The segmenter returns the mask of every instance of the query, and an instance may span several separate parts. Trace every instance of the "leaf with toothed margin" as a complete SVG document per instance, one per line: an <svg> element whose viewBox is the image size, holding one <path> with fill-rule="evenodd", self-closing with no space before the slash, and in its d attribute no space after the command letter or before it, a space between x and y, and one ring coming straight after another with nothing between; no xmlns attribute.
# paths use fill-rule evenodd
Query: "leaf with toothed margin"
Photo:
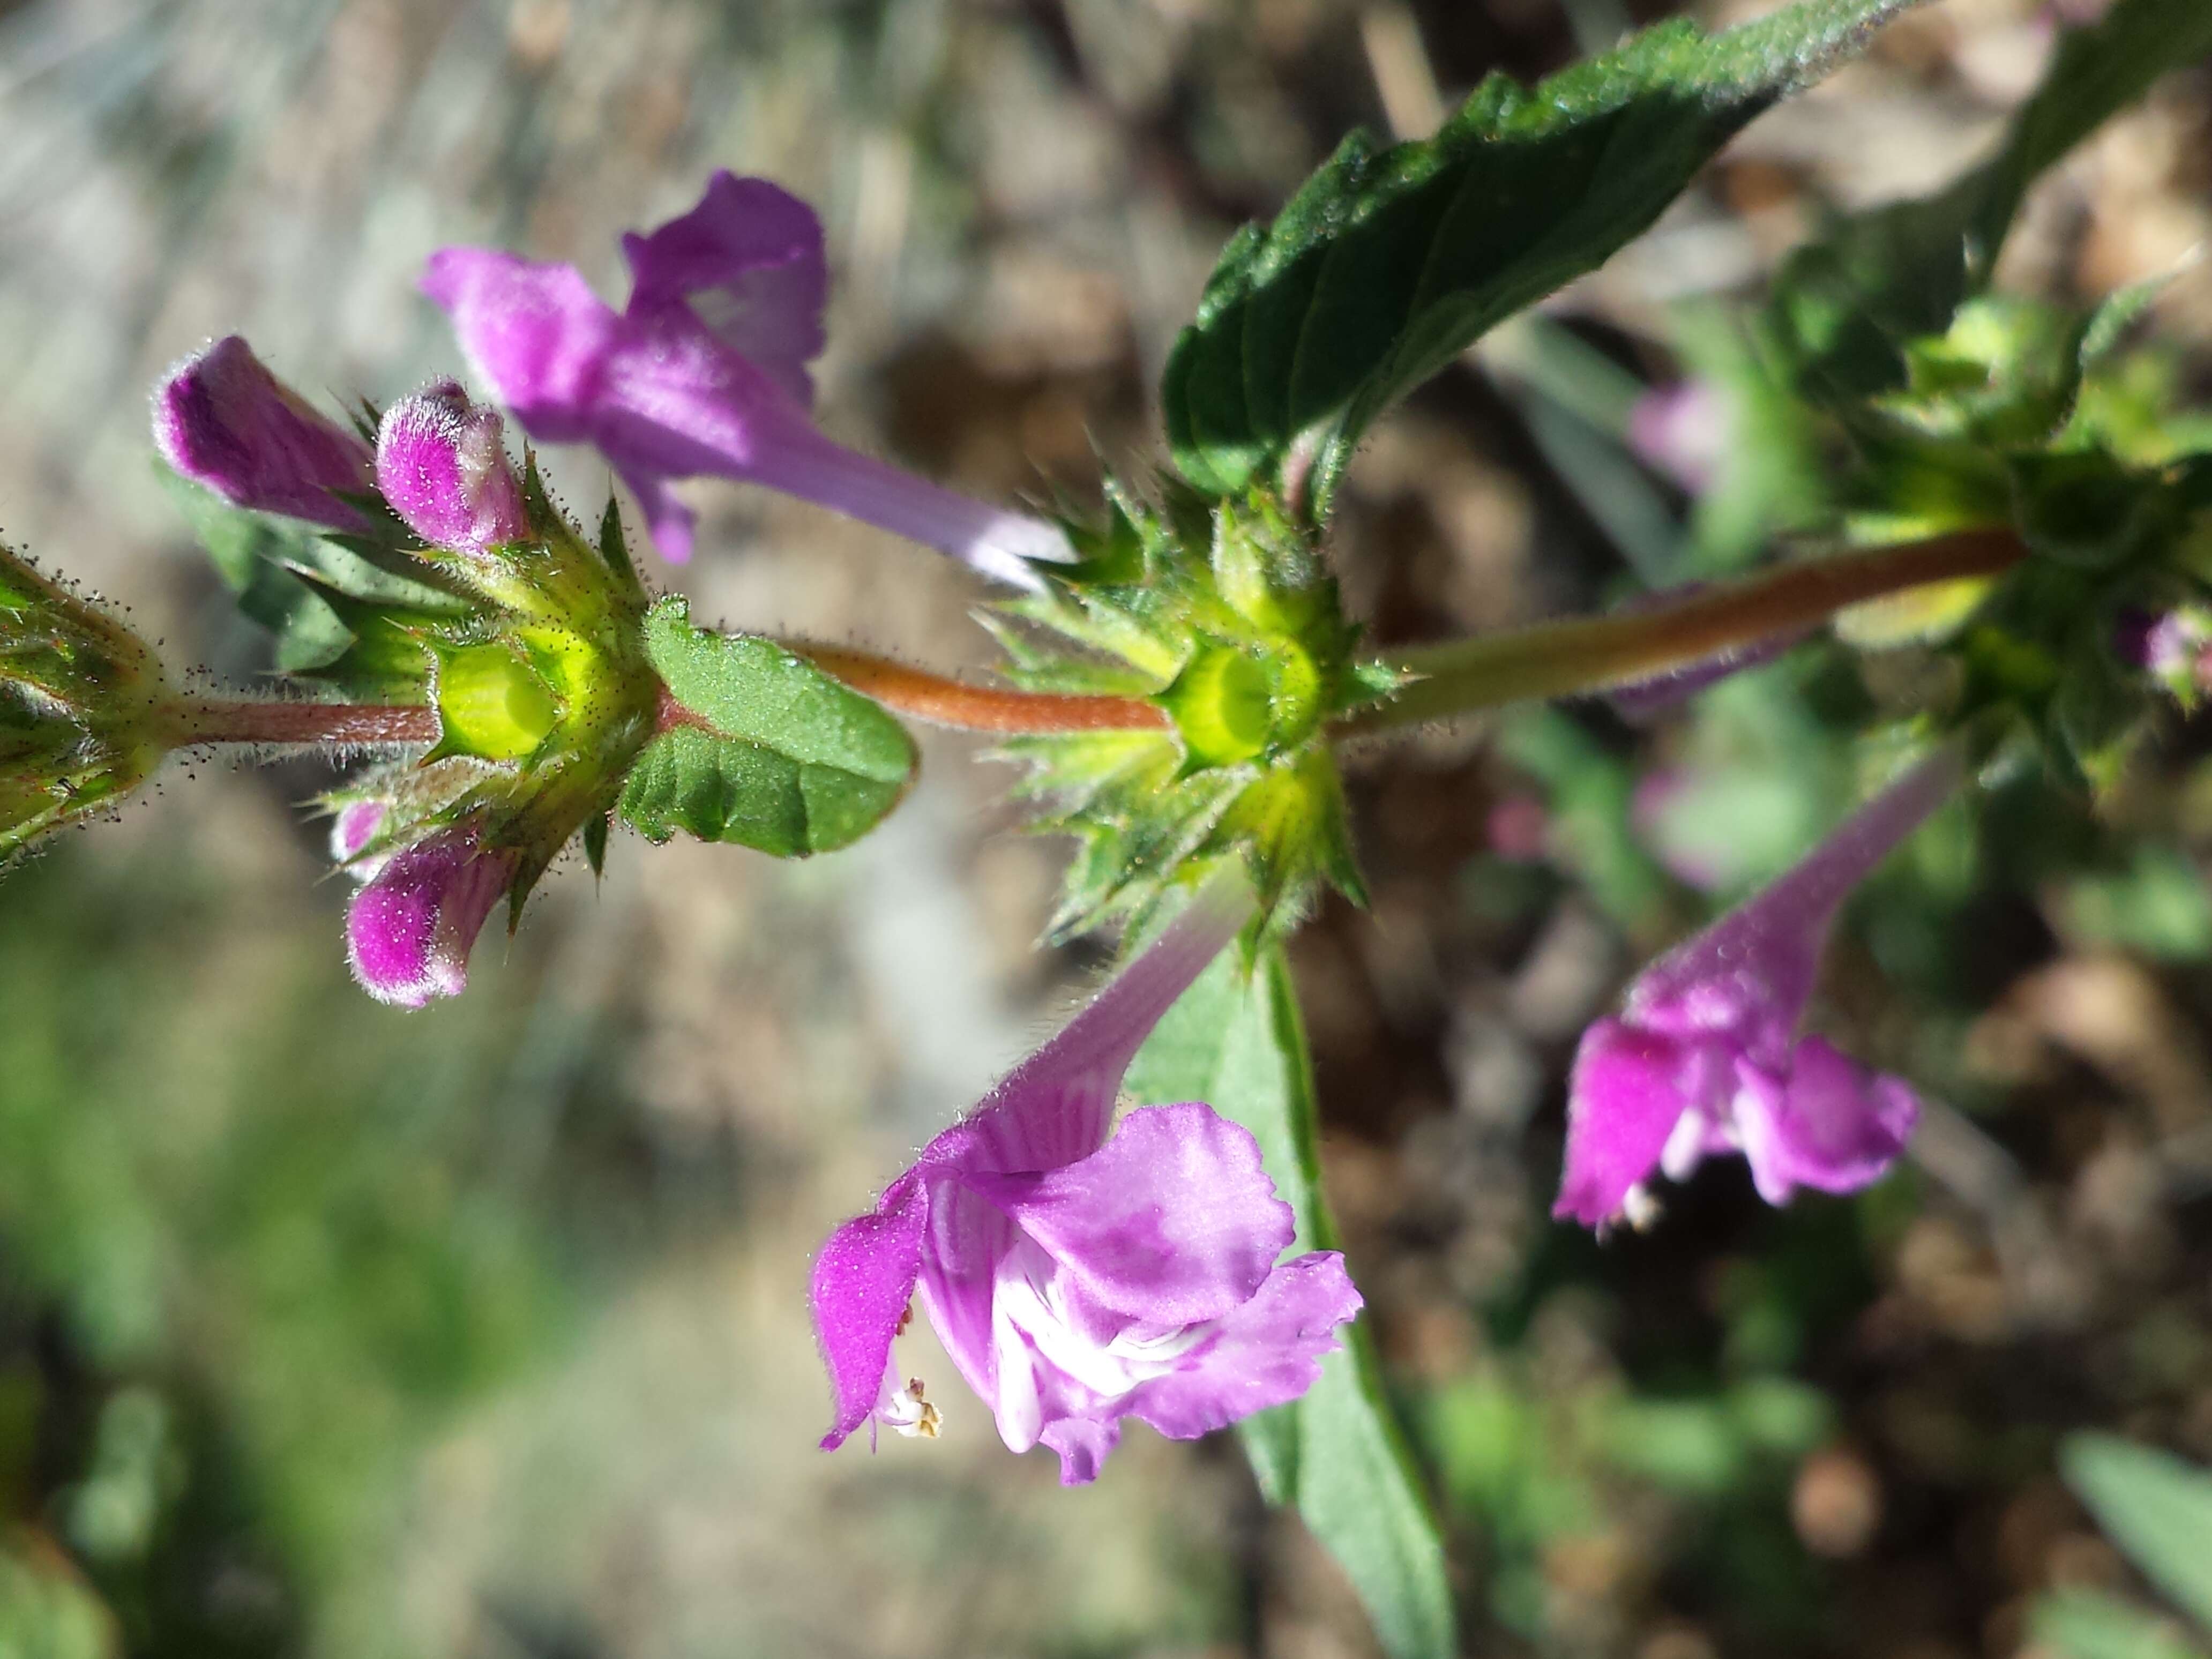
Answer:
<svg viewBox="0 0 2212 1659"><path fill-rule="evenodd" d="M1263 1495L1271 1504L1293 1509L1347 1573L1390 1659L1449 1659L1457 1652L1452 1596L1437 1524L1392 1413L1365 1319L1345 1330L1346 1347L1324 1358L1319 1379L1301 1399L1253 1415L1237 1425ZM1160 1022L1127 1074L1126 1091L1139 1104L1203 1100L1249 1130L1259 1143L1267 1174L1297 1218L1296 1251L1339 1247L1322 1188L1316 1108L1310 1060L1282 946L1267 942L1249 975L1232 952L1216 961Z"/></svg>
<svg viewBox="0 0 2212 1659"><path fill-rule="evenodd" d="M653 605L644 623L647 652L675 702L694 718L663 732L644 750L623 787L619 810L626 820L653 841L665 841L679 830L705 840L736 842L786 858L834 850L860 839L897 804L912 781L919 757L905 727L878 705L772 640L698 630L690 624L686 600L672 595Z"/></svg>
<svg viewBox="0 0 2212 1659"><path fill-rule="evenodd" d="M1266 228L1249 227L1229 243L1207 283L1195 320L1177 338L1163 380L1163 400L1175 463L1193 486L1228 496L1256 482L1282 483L1294 454L1312 457L1311 513L1323 520L1335 483L1371 419L1506 317L1596 266L1650 225L1723 143L1762 111L1856 52L1877 25L1919 0L1802 0L1771 16L1711 36L1681 21L1661 24L1529 89L1493 75L1433 138L1378 149L1364 133L1351 136Z"/></svg>

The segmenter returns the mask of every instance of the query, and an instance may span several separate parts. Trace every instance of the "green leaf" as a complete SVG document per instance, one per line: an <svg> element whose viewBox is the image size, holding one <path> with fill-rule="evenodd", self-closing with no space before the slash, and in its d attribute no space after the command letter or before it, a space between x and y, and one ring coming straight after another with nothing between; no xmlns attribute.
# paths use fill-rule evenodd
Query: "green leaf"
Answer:
<svg viewBox="0 0 2212 1659"><path fill-rule="evenodd" d="M684 599L674 595L654 605L645 623L647 653L675 701L697 719L665 732L646 748L625 783L618 810L641 833L659 842L680 830L705 840L737 842L781 856L799 856L840 848L861 837L896 805L912 780L919 758L904 726L879 707L781 646L756 636L720 635L693 629Z"/></svg>
<svg viewBox="0 0 2212 1659"><path fill-rule="evenodd" d="M2098 1433L2079 1433L2066 1440L2059 1461L2067 1482L2121 1550L2155 1585L2212 1632L2212 1474L2167 1454L2121 1438Z"/></svg>
<svg viewBox="0 0 2212 1659"><path fill-rule="evenodd" d="M1279 466L1303 439L1315 443L1314 516L1323 517L1335 481L1368 423L1387 405L1439 370L1492 325L1598 264L1650 224L1728 138L1757 114L1856 52L1875 26L1917 0L1805 0L1772 17L1711 37L1681 21L1655 27L1530 89L1493 75L1434 138L1378 150L1364 134L1352 134L1266 229L1249 226L1228 244L1167 366L1162 392L1176 465L1200 489L1227 495Z"/></svg>
<svg viewBox="0 0 2212 1659"><path fill-rule="evenodd" d="M2030 1632L2038 1649L2047 1649L2066 1659L2205 1659L2203 1650L2189 1643L2172 1622L2110 1595L2088 1589L2064 1589L2045 1594L2035 1601L2030 1615Z"/></svg>
<svg viewBox="0 0 2212 1659"><path fill-rule="evenodd" d="M1272 1504L1292 1505L1348 1575L1391 1659L1448 1659L1456 1652L1452 1598L1436 1524L1389 1408L1367 1327L1363 1321L1349 1328L1346 1348L1325 1359L1320 1379L1302 1400L1248 1418L1239 1427L1262 1492ZM1286 963L1279 944L1269 943L1248 978L1231 952L1217 960L1160 1023L1128 1073L1126 1088L1142 1104L1203 1099L1254 1133L1279 1193L1296 1212L1297 1249L1330 1249L1337 1243L1322 1198L1311 1071Z"/></svg>
<svg viewBox="0 0 2212 1659"><path fill-rule="evenodd" d="M1944 331L1960 301L1987 283L2007 233L2030 184L2112 114L2137 100L2160 75L2212 52L2212 8L2200 0L2118 0L2098 23L2065 34L2041 88L2019 110L1996 155L1936 197L1889 205L1843 220L1827 237L1796 252L1778 274L1767 317L1768 332L1805 396L1848 402L1893 387L1904 380L1903 342Z"/></svg>

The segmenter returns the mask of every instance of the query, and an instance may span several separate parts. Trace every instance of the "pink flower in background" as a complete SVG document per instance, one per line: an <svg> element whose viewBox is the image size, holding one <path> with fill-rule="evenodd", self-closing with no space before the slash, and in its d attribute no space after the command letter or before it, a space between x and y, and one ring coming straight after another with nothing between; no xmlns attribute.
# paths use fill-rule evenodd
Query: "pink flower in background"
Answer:
<svg viewBox="0 0 2212 1659"><path fill-rule="evenodd" d="M1121 1419L1133 1415L1174 1438L1192 1438L1305 1393L1361 1302L1334 1251L1277 1261L1294 1239L1293 1214L1276 1196L1251 1134L1201 1103L1140 1108L1114 1126L1114 1101L1125 1072L1152 1027L1252 914L1242 884L1212 887L1057 1036L1023 1063L967 1116L937 1137L869 1212L836 1230L817 1257L811 1291L816 1326L834 1389L836 1421L822 1445L833 1449L865 1423L933 1437L940 1417L918 1382L902 1382L891 1351L917 1291L934 1329L970 1387L990 1405L1004 1442L1018 1453L1042 1442L1060 1454L1063 1484L1090 1482L1119 1440Z"/></svg>
<svg viewBox="0 0 2212 1659"><path fill-rule="evenodd" d="M807 363L821 351L827 276L820 223L805 204L768 182L720 172L690 213L623 243L634 279L628 306L618 313L599 299L575 269L484 248L447 247L432 256L422 287L447 312L477 374L536 439L595 445L641 501L655 544L674 562L690 556L694 517L669 489L671 480L708 475L766 484L938 548L1000 580L1035 587L1028 561L1072 558L1065 537L1051 525L962 496L835 443L814 426Z"/></svg>
<svg viewBox="0 0 2212 1659"><path fill-rule="evenodd" d="M153 432L159 451L176 472L240 507L289 515L338 529L361 529L366 520L334 492L364 494L374 487L371 451L358 435L326 418L270 373L240 336L224 337L174 367L158 386L153 398Z"/></svg>
<svg viewBox="0 0 2212 1659"><path fill-rule="evenodd" d="M358 879L366 879L374 872L354 862L375 837L392 812L390 804L381 799L364 799L347 801L333 813L330 838L331 854L334 862L344 867Z"/></svg>
<svg viewBox="0 0 2212 1659"><path fill-rule="evenodd" d="M1627 447L1641 459L1692 495L1706 493L1717 479L1731 440L1730 410L1725 395L1709 380L1690 379L1650 388L1637 399L1629 412L1626 433Z"/></svg>
<svg viewBox="0 0 2212 1659"><path fill-rule="evenodd" d="M459 382L443 379L394 404L384 415L379 430L375 462L377 485L392 507L415 532L434 546L472 553L527 537L530 528L520 486L503 447L501 416L488 405L471 405Z"/></svg>
<svg viewBox="0 0 2212 1659"><path fill-rule="evenodd" d="M431 836L388 857L354 896L347 917L348 955L356 979L378 1000L412 1009L425 1006L434 997L458 995L465 988L467 960L476 939L514 872L512 854L479 849L476 830L465 825Z"/></svg>
<svg viewBox="0 0 2212 1659"><path fill-rule="evenodd" d="M1657 1170L1679 1181L1711 1152L1741 1152L1762 1198L1780 1205L1801 1185L1839 1193L1869 1184L1897 1158L1919 1114L1918 1098L1903 1079L1867 1069L1819 1037L1796 1035L1839 904L1952 791L1961 777L1959 757L1948 748L1923 761L1862 808L1791 872L1650 965L1630 985L1620 1016L1596 1021L1582 1037L1571 1076L1565 1166L1553 1215L1596 1227L1638 1207L1644 1183Z"/></svg>

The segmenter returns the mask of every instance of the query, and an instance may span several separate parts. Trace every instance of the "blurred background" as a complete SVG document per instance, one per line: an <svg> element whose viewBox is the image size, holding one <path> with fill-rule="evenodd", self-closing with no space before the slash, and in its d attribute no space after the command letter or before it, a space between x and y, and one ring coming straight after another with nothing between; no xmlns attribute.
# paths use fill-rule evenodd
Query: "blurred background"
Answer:
<svg viewBox="0 0 2212 1659"><path fill-rule="evenodd" d="M918 791L876 837L811 865L618 836L604 883L574 866L547 884L510 948L489 934L459 1002L405 1015L350 988L307 765L172 771L158 792L0 881L0 1653L582 1658L725 1655L1368 1656L1350 1593L1295 1522L1265 1514L1231 1441L1174 1445L1138 1429L1094 1488L1060 1492L1049 1456L1009 1457L980 1405L948 1384L945 1438L817 1454L828 1410L802 1301L811 1249L1093 982L1103 951L1034 950L1062 848L1025 836L977 742L933 733ZM2051 1586L2132 1583L2052 1472L2060 1434L2102 1425L2212 1458L2212 770L2206 730L2174 723L2100 822L2027 784L1943 821L1855 908L1816 1018L1941 1097L1908 1167L1868 1195L1764 1209L1734 1160L1708 1168L1651 1233L1600 1243L1547 1220L1572 1041L1643 956L1807 846L1856 788L1842 730L1911 694L1914 660L1811 647L1642 732L1596 708L1538 711L1379 748L1350 763L1374 912L1328 907L1295 950L1320 1070L1332 1199L1452 1543L1473 1651L1674 1659L1783 1654L2002 1659L2030 1648L2026 1608ZM389 399L459 360L413 279L436 246L485 241L573 263L618 298L618 234L684 210L716 166L772 176L820 206L836 276L821 403L830 431L988 496L1095 500L1101 467L1156 465L1152 387L1227 232L1272 210L1352 124L1417 136L1488 71L1534 77L1672 8L1610 0L0 0L0 524L10 541L128 605L176 663L251 682L269 659L154 477L145 393L170 361L233 330L312 395ZM1972 160L2037 77L2061 8L2031 0L1946 0L1884 31L1868 60L1756 124L1649 237L1427 390L1374 437L1351 479L1334 552L1353 609L1389 641L1494 628L1747 562L1804 483L1785 420L1757 416L1724 309L1830 212L1931 187ZM704 484L696 562L652 574L727 624L859 642L949 669L988 663L973 581L945 561L765 492ZM2044 183L2007 257L2009 285L2069 300L2172 269L2212 225L2212 79L2176 76ZM1735 399L1683 457L1623 446L1640 386L1694 373ZM2185 273L2159 301L2166 349L2141 372L2194 385L2212 339L2212 280ZM572 509L595 514L605 474L574 453L551 469Z"/></svg>

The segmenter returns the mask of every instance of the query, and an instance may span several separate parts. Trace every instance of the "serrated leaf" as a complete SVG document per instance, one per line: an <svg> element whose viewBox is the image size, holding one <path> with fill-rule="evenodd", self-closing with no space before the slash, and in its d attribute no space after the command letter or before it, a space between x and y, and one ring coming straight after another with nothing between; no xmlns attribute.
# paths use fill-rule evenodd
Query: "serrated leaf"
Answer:
<svg viewBox="0 0 2212 1659"><path fill-rule="evenodd" d="M775 642L753 636L717 635L692 628L684 599L673 595L654 605L644 624L647 654L674 700L697 719L663 732L646 748L625 783L619 810L647 838L662 842L679 829L705 840L738 842L783 857L835 850L860 838L895 806L910 782L919 758L905 727L876 704Z"/></svg>
<svg viewBox="0 0 2212 1659"><path fill-rule="evenodd" d="M2162 1591L2191 1613L2208 1631L2212 1631L2212 1474L2164 1452L2110 1435L2082 1432L2068 1438L2061 1450L2061 1468L2066 1481L2127 1558Z"/></svg>
<svg viewBox="0 0 2212 1659"><path fill-rule="evenodd" d="M1249 226L1229 243L1170 356L1162 388L1176 465L1199 489L1225 495L1274 471L1302 441L1316 445L1313 514L1322 518L1334 483L1370 420L1501 319L1597 265L1651 223L1722 144L1760 112L1856 52L1874 27L1917 0L1806 0L1773 16L1710 37L1685 21L1665 23L1529 89L1493 75L1434 138L1377 150L1364 135L1352 134L1266 229Z"/></svg>
<svg viewBox="0 0 2212 1659"><path fill-rule="evenodd" d="M1248 1418L1238 1429L1268 1502L1297 1508L1311 1531L1346 1571L1391 1659L1448 1659L1457 1652L1452 1596L1437 1527L1388 1404L1364 1321L1348 1328L1346 1348L1325 1358L1320 1380L1301 1400ZM1277 1189L1297 1218L1294 1250L1335 1248L1334 1232L1322 1196L1311 1067L1282 947L1268 943L1248 978L1232 952L1216 961L1159 1024L1128 1072L1126 1088L1140 1104L1203 1100L1254 1133Z"/></svg>
<svg viewBox="0 0 2212 1659"><path fill-rule="evenodd" d="M1827 236L1793 254L1778 274L1767 313L1767 331L1803 394L1817 400L1850 402L1898 386L1905 375L1900 348L1909 339L1944 331L1960 301L1986 283L2027 186L2112 115L2138 99L2161 74L2212 53L2212 8L2200 0L2117 0L2100 22L2064 34L2043 84L2015 115L1997 155L1936 196L1883 207L1843 220Z"/></svg>

